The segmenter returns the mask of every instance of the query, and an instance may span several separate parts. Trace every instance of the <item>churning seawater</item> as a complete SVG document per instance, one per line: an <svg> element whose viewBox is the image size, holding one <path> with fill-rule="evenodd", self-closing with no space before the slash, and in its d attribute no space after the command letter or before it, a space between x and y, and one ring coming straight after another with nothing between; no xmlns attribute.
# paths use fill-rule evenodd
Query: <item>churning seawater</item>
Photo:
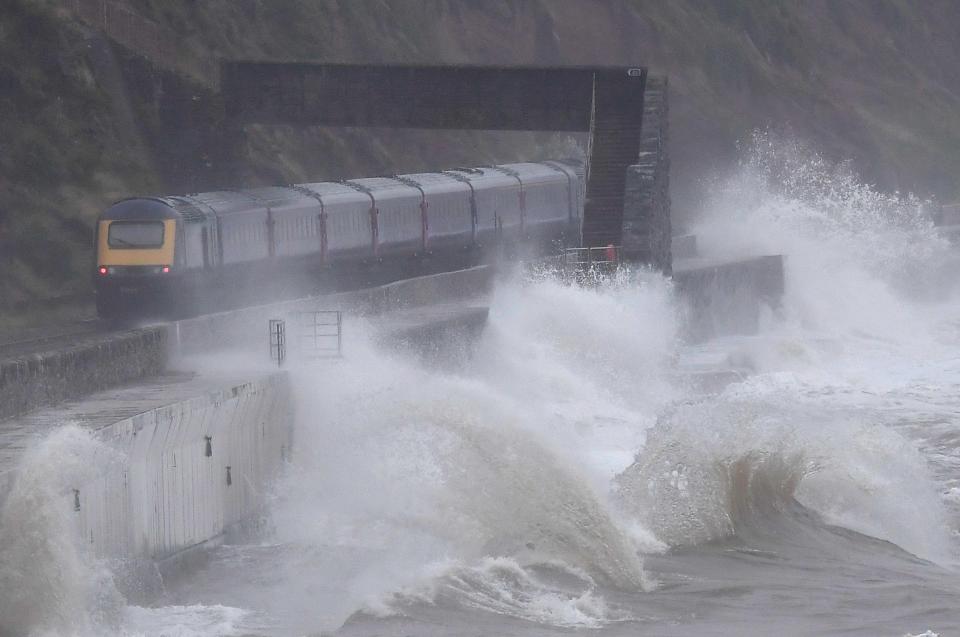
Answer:
<svg viewBox="0 0 960 637"><path fill-rule="evenodd" d="M881 195L801 145L759 133L737 172L716 184L695 231L705 256L785 253L787 282L783 305L766 313L760 334L690 344L684 338L683 315L668 281L650 272L626 272L594 286L579 287L548 276L516 276L497 287L486 332L470 354L428 364L378 350L354 329L343 361L294 372L298 401L295 456L273 499L264 537L212 550L207 564L154 590L137 606L123 600L106 564L84 555L54 507L57 487L41 477L82 470L84 457L108 454L69 426L41 445L24 461L33 471L0 515L0 632L101 635L540 635L568 631L605 635L960 635L960 298L957 289L958 254L936 235L917 200ZM718 393L704 394L682 374L691 361L717 361L750 374Z"/></svg>

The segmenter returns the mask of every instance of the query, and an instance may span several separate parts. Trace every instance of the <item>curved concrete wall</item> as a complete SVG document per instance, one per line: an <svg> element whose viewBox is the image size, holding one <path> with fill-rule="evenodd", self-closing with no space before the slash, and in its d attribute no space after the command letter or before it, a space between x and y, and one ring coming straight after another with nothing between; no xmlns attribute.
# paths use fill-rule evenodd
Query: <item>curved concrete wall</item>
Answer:
<svg viewBox="0 0 960 637"><path fill-rule="evenodd" d="M280 469L291 447L293 418L287 376L280 372L141 413L99 430L96 435L120 451L124 461L109 463L94 481L77 485L72 497L82 536L98 554L162 559L218 537L234 525L249 517L265 504L270 481Z"/></svg>

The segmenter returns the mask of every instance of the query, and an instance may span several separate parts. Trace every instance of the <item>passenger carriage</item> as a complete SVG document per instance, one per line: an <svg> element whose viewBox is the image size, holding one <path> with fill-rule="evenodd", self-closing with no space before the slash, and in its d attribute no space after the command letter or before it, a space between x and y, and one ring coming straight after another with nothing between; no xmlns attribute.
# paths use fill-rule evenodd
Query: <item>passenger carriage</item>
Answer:
<svg viewBox="0 0 960 637"><path fill-rule="evenodd" d="M305 291L313 291L326 273L362 286L365 273L375 269L403 277L417 271L408 265L429 261L454 268L482 261L499 248L541 247L550 242L578 243L583 186L582 167L570 162L523 163L404 175L164 197L126 199L111 206L98 220L96 286L98 315L105 317L188 314Z"/></svg>

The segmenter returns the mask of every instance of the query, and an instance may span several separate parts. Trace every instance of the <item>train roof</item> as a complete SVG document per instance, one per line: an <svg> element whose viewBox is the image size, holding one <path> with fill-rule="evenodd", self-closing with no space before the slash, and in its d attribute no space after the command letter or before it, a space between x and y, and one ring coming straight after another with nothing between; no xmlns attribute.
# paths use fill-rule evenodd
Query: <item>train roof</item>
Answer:
<svg viewBox="0 0 960 637"><path fill-rule="evenodd" d="M179 217L177 210L163 199L150 197L127 198L115 203L100 215L101 220L153 220L174 219Z"/></svg>
<svg viewBox="0 0 960 637"><path fill-rule="evenodd" d="M575 159L564 159L560 160L548 160L544 162L547 165L552 166L569 174L574 175L582 179L585 175L585 166L583 162Z"/></svg>
<svg viewBox="0 0 960 637"><path fill-rule="evenodd" d="M415 185L425 188L457 189L463 181L494 187L517 186L517 176L525 183L554 178L560 173L583 176L584 164L577 160L560 160L541 163L525 162L497 166L463 167L441 172L412 173L388 177L360 178L342 182L320 182L232 191L212 191L181 196L128 198L115 203L99 216L104 220L162 219L182 218L189 222L204 218L211 214L216 215L247 212L291 205L312 198L311 193L323 198L331 197L335 200L369 198L367 193L415 190Z"/></svg>
<svg viewBox="0 0 960 637"><path fill-rule="evenodd" d="M315 206L317 201L301 191L291 187L273 186L244 190L243 193L259 202L263 205L271 208L288 206L300 203L304 200L312 201Z"/></svg>
<svg viewBox="0 0 960 637"><path fill-rule="evenodd" d="M298 184L297 187L307 190L316 194L322 198L335 197L339 199L346 198L357 198L369 202L369 196L353 187L344 183L334 182L316 182L312 183Z"/></svg>
<svg viewBox="0 0 960 637"><path fill-rule="evenodd" d="M467 168L457 168L452 170L444 171L447 174L455 174L465 178L472 183L484 183L493 186L518 186L516 178L492 166L487 167Z"/></svg>
<svg viewBox="0 0 960 637"><path fill-rule="evenodd" d="M267 205L253 196L243 191L213 191L209 192L196 193L183 198L189 201L218 214L226 214L265 209Z"/></svg>
<svg viewBox="0 0 960 637"><path fill-rule="evenodd" d="M366 191L377 192L382 192L394 190L405 191L417 189L410 185L391 177L372 177L370 178L363 178L347 180L345 183L355 185Z"/></svg>
<svg viewBox="0 0 960 637"><path fill-rule="evenodd" d="M442 185L448 185L461 184L460 180L448 174L433 172L427 173L416 173L397 175L398 180L407 180L415 183L421 186Z"/></svg>
<svg viewBox="0 0 960 637"><path fill-rule="evenodd" d="M566 179L567 173L558 167L542 163L526 162L505 164L496 167L512 174L516 174L525 184L553 180L561 176Z"/></svg>

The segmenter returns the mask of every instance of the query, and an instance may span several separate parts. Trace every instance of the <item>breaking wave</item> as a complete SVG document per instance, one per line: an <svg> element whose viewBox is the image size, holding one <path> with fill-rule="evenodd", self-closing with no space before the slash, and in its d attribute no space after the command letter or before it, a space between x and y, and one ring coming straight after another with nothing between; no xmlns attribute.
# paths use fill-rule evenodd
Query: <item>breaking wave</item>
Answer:
<svg viewBox="0 0 960 637"><path fill-rule="evenodd" d="M904 417L901 392L923 379L930 362L953 354L958 344L957 251L936 232L925 202L911 195L881 193L860 181L848 162L831 162L798 139L758 130L743 151L743 160L731 176L713 183L701 217L693 226L702 253L710 259L759 254L785 254L786 289L780 310L759 335L744 339L721 339L709 346L727 353L727 361L755 374L713 398L679 403L662 413L631 467L617 477L615 489L621 505L670 546L693 545L726 537L756 537L773 520L801 516L807 524L833 524L890 541L917 555L943 561L950 553L945 507L928 461L908 431L891 426ZM912 406L920 409L936 392L930 387Z"/></svg>
<svg viewBox="0 0 960 637"><path fill-rule="evenodd" d="M446 563L438 564L433 568L434 574L425 583L390 595L376 604L368 605L363 611L379 616L404 614L417 605L426 604L455 610L459 608L489 612L546 625L564 628L598 628L609 623L631 619L623 611L609 608L593 579L586 574L561 564L544 564L521 566L515 559L503 557L495 558L486 557L474 566Z"/></svg>
<svg viewBox="0 0 960 637"><path fill-rule="evenodd" d="M861 182L849 162L832 162L796 138L758 130L744 150L740 165L732 176L714 183L700 219L693 226L700 247L707 255L782 254L787 255L785 313L790 325L804 331L846 336L904 339L930 334L930 307L952 302L958 289L955 275L960 257L935 230L928 203L906 193L884 194Z"/></svg>
<svg viewBox="0 0 960 637"><path fill-rule="evenodd" d="M790 405L782 397L746 401L727 394L722 401L681 405L655 427L633 465L616 479L618 497L622 505L671 547L688 546L733 537L750 542L786 541L793 530L783 526L791 518L806 525L833 524L889 541L921 557L942 561L949 553L945 511L924 460L913 444L896 432L849 413L843 414L802 404Z"/></svg>
<svg viewBox="0 0 960 637"><path fill-rule="evenodd" d="M350 528L367 527L357 536L374 546L388 537L418 539L434 547L438 558L450 553L466 560L491 556L512 556L523 563L554 559L574 566L605 582L624 587L643 586L642 567L638 556L611 518L602 499L533 434L516 421L520 416L497 393L469 378L446 378L371 351L354 353L350 361L301 379L312 395L299 411L310 416L297 443L309 449L301 458L301 468L311 479L299 473L283 491L292 508L283 507L274 515L282 538L300 541L310 539L288 530L310 528L312 532L337 533L335 521L349 520ZM314 484L328 485L324 490L313 489Z"/></svg>
<svg viewBox="0 0 960 637"><path fill-rule="evenodd" d="M93 480L99 467L119 460L112 451L79 427L68 425L58 429L29 449L19 463L13 483L0 510L0 605L0 635L95 635L112 630L118 625L125 602L114 585L111 572L92 555L80 538L73 503L73 490Z"/></svg>

